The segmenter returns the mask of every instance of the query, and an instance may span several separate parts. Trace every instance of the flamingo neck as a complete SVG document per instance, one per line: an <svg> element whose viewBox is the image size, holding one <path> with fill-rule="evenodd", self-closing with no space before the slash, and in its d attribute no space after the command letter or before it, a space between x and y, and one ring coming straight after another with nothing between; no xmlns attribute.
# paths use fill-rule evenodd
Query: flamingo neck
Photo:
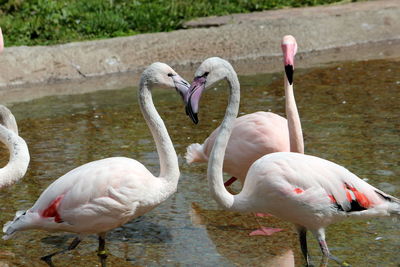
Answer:
<svg viewBox="0 0 400 267"><path fill-rule="evenodd" d="M0 125L0 141L6 145L9 151L9 161L6 166L0 169L0 188L11 185L17 181L24 176L27 170L29 164L30 158L28 147L25 141L15 133L2 125Z"/></svg>
<svg viewBox="0 0 400 267"><path fill-rule="evenodd" d="M286 113L288 125L290 142L290 152L296 152L304 154L304 143L301 124L299 115L294 95L293 86L293 82L291 86L285 74L284 82L285 88L286 109Z"/></svg>
<svg viewBox="0 0 400 267"><path fill-rule="evenodd" d="M141 83L139 91L139 101L141 110L145 120L152 134L153 138L155 142L160 161L160 177L165 178L171 186L171 190L176 189L180 173L179 171L178 158L167 130L164 123L153 104L152 96L147 84L146 79L144 79Z"/></svg>
<svg viewBox="0 0 400 267"><path fill-rule="evenodd" d="M228 210L237 210L237 203L234 196L227 191L223 182L223 163L225 152L232 129L239 110L240 98L240 88L238 79L236 73L232 70L227 78L229 84L230 92L228 104L224 118L221 124L212 150L209 159L207 175L210 190L213 197L222 207Z"/></svg>

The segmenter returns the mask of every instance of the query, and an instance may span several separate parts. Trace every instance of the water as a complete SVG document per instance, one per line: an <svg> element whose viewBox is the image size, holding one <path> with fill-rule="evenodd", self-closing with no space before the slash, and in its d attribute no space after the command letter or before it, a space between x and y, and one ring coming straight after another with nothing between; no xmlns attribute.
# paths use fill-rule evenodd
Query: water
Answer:
<svg viewBox="0 0 400 267"><path fill-rule="evenodd" d="M226 84L222 82L203 95L199 125L194 125L185 114L179 96L172 90L155 90L153 94L155 103L166 123L180 159L181 176L177 193L153 211L109 233L106 244L111 256L107 260L110 266L294 266L301 266L302 260L296 234L291 225L273 217L259 218L261 224L286 229L269 237L248 237L249 232L259 227L255 218L250 214L240 214L222 211L210 197L205 177L206 164L188 166L183 159L186 146L193 142L202 142L221 121L227 101ZM307 153L329 159L345 166L372 184L396 196L400 197L400 100L400 68L397 60L380 60L354 63L346 63L318 69L295 70L295 93L302 121ZM154 173L158 173L158 160L153 141L140 112L136 97L136 88L106 91L80 95L47 97L9 106L17 118L21 135L28 143L31 154L31 162L27 176L16 185L0 192L0 224L14 217L14 211L29 208L41 193L52 181L71 169L92 160L114 156L132 157L142 162ZM359 221L347 221L330 226L327 231L327 241L334 254L356 266L400 266L400 232L398 219L387 218ZM39 257L65 247L73 239L73 234L29 231L10 241L0 241L0 266L44 266ZM283 116L284 105L282 73L240 77L242 88L241 114L267 109ZM95 266L99 263L96 255L97 241L95 236L85 239L75 251L53 258L56 266ZM317 263L321 255L315 240L309 235L310 252ZM2 147L0 161L4 164L9 156ZM240 188L236 183L234 190L239 192Z"/></svg>

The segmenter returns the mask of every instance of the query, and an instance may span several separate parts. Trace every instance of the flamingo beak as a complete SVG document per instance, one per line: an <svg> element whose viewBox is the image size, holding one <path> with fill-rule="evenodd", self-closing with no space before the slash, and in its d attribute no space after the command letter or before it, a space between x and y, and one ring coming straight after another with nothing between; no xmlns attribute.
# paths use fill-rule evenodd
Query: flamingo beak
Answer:
<svg viewBox="0 0 400 267"><path fill-rule="evenodd" d="M292 85L293 81L294 68L293 65L285 65L285 70L286 76L290 85Z"/></svg>
<svg viewBox="0 0 400 267"><path fill-rule="evenodd" d="M206 81L206 77L202 76L200 77L196 77L193 81L190 87L187 99L186 100L186 113L192 120L196 125L199 122L197 114L199 109L199 103L203 90L204 92Z"/></svg>
<svg viewBox="0 0 400 267"><path fill-rule="evenodd" d="M290 85L292 85L293 81L294 69L294 57L296 53L297 48L295 43L283 43L281 47L283 52L284 57L283 58L284 62L285 72L287 78Z"/></svg>
<svg viewBox="0 0 400 267"><path fill-rule="evenodd" d="M187 97L187 95L189 91L190 84L180 76L177 74L176 74L172 76L172 79L174 83L176 91L181 95L183 102Z"/></svg>

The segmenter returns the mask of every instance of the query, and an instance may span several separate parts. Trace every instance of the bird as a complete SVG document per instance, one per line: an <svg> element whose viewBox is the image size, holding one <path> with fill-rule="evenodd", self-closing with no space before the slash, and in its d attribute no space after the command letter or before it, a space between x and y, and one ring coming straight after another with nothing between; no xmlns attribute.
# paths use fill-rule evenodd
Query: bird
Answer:
<svg viewBox="0 0 400 267"><path fill-rule="evenodd" d="M198 68L188 94L189 101L186 109L192 119L196 115L192 105L196 107L200 95L204 88L222 79L226 79L229 84L229 100L227 108L208 161L207 177L210 191L212 196L217 203L226 210L240 212L266 212L294 224L298 233L301 250L307 266L311 265L307 244L306 234L309 230L317 240L323 255L324 265L330 259L343 266L350 266L347 262L343 261L331 254L325 239L325 228L331 224L350 218L365 218L385 216L400 215L400 199L387 194L364 181L344 167L333 162L315 156L291 152L277 152L265 155L253 163L250 167L241 191L236 195L232 195L225 187L223 183L223 165L224 153L238 112L240 99L240 85L235 71L229 62L217 57L213 57L205 60Z"/></svg>
<svg viewBox="0 0 400 267"><path fill-rule="evenodd" d="M30 156L28 147L24 139L19 136L18 132L18 128L15 117L9 109L5 105L0 105L0 142L6 145L9 151L9 160L5 167L0 169L0 189L9 186L13 184L23 177L26 173L29 165L30 160ZM0 26L0 54L2 53L4 46L2 31Z"/></svg>
<svg viewBox="0 0 400 267"><path fill-rule="evenodd" d="M238 179L243 183L249 168L254 161L266 154L282 151L288 151L304 153L304 144L301 124L293 91L293 81L294 59L297 49L297 43L295 38L291 35L287 35L282 38L281 46L283 53L283 59L285 71L284 79L285 95L285 102L287 119L274 113L260 111L244 115L240 117L236 118L232 132L225 153L223 168L224 171L232 176L224 185L228 186ZM204 142L203 144L195 143L188 146L185 157L188 164L199 162L207 162L218 132L219 128L216 128Z"/></svg>
<svg viewBox="0 0 400 267"><path fill-rule="evenodd" d="M188 91L189 84L169 66L164 63L156 62L147 67L143 72L140 79L138 94L141 111L154 139L159 157L160 163L160 171L159 176L154 176L141 162L125 157L111 157L90 162L80 166L68 172L56 180L45 189L31 208L26 211L18 211L14 219L3 226L4 240L10 239L16 232L34 229L38 229L50 231L63 231L75 233L78 235L67 248L40 258L50 266L54 266L51 257L74 249L86 235L97 234L99 243L97 255L102 266L106 266L105 238L107 232L126 223L135 218L145 214L166 200L176 191L180 173L177 155L164 123L153 104L151 91L153 87L175 88L183 97Z"/></svg>
<svg viewBox="0 0 400 267"><path fill-rule="evenodd" d="M256 160L266 154L282 151L288 151L304 153L304 143L301 124L293 90L294 60L298 47L296 39L291 35L286 35L282 38L281 47L283 53L284 73L285 103L287 119L274 113L259 111L236 118L232 132L225 153L223 167L223 171L230 174L232 177L224 183L226 187L230 185L239 178L242 186L249 168ZM207 162L216 138L219 128L216 128L202 145L197 143L188 146L185 157L188 164L196 162ZM270 235L283 229L278 228L265 227L260 225L260 229L252 231L249 235ZM257 213L256 216L268 216L268 214ZM198 122L197 116L194 120Z"/></svg>
<svg viewBox="0 0 400 267"><path fill-rule="evenodd" d="M3 52L4 48L4 42L2 32L1 26L0 28L0 54Z"/></svg>
<svg viewBox="0 0 400 267"><path fill-rule="evenodd" d="M23 177L26 173L29 165L30 160L30 156L28 147L24 139L18 135L18 127L14 116L8 108L4 105L0 105L0 142L6 145L9 151L9 159L8 163L4 167L0 169L0 189L9 186L13 184Z"/></svg>

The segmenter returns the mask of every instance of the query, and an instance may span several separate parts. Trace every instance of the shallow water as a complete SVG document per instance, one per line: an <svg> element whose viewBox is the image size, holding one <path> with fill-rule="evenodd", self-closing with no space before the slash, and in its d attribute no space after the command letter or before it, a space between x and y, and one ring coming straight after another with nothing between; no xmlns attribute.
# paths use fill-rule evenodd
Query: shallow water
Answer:
<svg viewBox="0 0 400 267"><path fill-rule="evenodd" d="M291 225L273 217L259 218L263 225L284 228L284 231L269 237L249 237L248 233L258 227L255 217L249 214L239 214L222 211L209 196L205 174L206 164L188 166L183 159L186 146L193 142L202 142L221 120L227 101L226 84L222 82L203 95L199 126L194 126L186 116L178 95L169 90L154 90L154 101L166 123L180 159L181 175L177 193L153 211L109 233L107 237L107 247L110 253L108 260L109 266L291 266L301 266L302 260L296 234ZM296 70L295 79L296 99L302 120L307 152L339 163L388 193L400 197L400 68L397 60L344 63L326 68ZM80 95L47 97L29 102L19 103L10 106L18 121L21 136L27 141L31 154L31 163L26 177L16 185L0 192L0 224L13 218L15 211L29 208L44 189L55 179L71 169L92 160L113 156L132 157L142 162L154 173L158 172L158 159L154 144L138 107L135 87ZM327 231L327 241L333 253L355 266L400 266L400 232L398 220L387 218L361 221L347 221L330 226ZM0 266L44 266L39 257L65 247L72 239L72 234L31 231L21 234L11 241L0 241ZM282 73L240 77L242 89L241 114L267 109L283 116L284 105ZM96 266L98 262L96 254L97 240L94 236L84 240L75 251L53 258L57 266ZM317 264L321 255L314 239L309 234L309 246L314 259ZM2 147L0 160L4 164L9 156ZM236 184L233 189L237 191L241 188Z"/></svg>

